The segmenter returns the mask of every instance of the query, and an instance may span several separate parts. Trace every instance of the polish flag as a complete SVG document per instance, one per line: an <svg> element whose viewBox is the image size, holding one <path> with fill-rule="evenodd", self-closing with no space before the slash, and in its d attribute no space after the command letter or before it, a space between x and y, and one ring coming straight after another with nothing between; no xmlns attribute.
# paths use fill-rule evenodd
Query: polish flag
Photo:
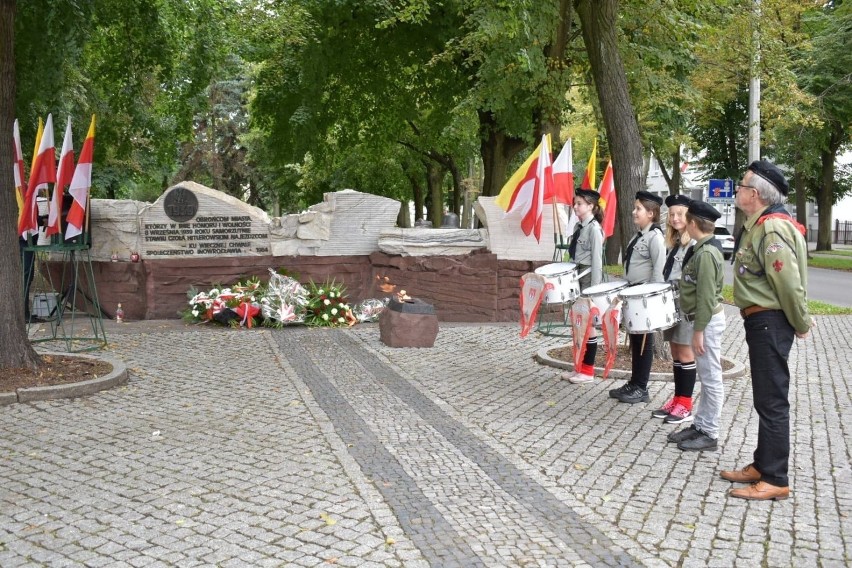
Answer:
<svg viewBox="0 0 852 568"><path fill-rule="evenodd" d="M52 198L50 202L49 209L48 225L46 231L46 235L49 235L61 233L61 211L65 186L70 183L74 166L74 156L72 140L71 118L68 119L56 177Z"/></svg>
<svg viewBox="0 0 852 568"><path fill-rule="evenodd" d="M39 146L30 175L30 178L24 201L23 213L19 222L18 233L24 238L38 234L37 218L38 214L37 199L39 191L48 189L48 183L56 182L56 163L53 131L52 116L49 114L45 123Z"/></svg>
<svg viewBox="0 0 852 568"><path fill-rule="evenodd" d="M539 243L541 236L544 196L549 193L553 193L553 180L551 156L548 136L543 134L536 172L535 183L531 206L527 213L523 218L521 228L528 237L532 232Z"/></svg>
<svg viewBox="0 0 852 568"><path fill-rule="evenodd" d="M569 138L563 147L560 153L552 165L553 179L553 191L544 196L545 203L557 202L569 205L573 205L574 191L572 140Z"/></svg>
<svg viewBox="0 0 852 568"><path fill-rule="evenodd" d="M24 202L24 198L26 191L26 185L19 129L19 122L15 118L13 129L13 149L15 153L13 166L15 187L15 195L18 207L18 220L19 224L23 208Z"/></svg>
<svg viewBox="0 0 852 568"><path fill-rule="evenodd" d="M84 228L91 184L91 180L95 126L95 116L93 115L87 135L82 147L77 165L70 183L69 193L73 196L74 200L67 216L67 226L65 236L66 241L82 233Z"/></svg>

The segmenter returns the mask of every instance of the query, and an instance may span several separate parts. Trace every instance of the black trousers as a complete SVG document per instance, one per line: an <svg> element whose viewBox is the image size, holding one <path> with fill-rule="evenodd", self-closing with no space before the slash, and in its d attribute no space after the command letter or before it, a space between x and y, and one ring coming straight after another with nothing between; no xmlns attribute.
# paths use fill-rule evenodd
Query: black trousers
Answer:
<svg viewBox="0 0 852 568"><path fill-rule="evenodd" d="M630 345L631 349L632 376L629 382L646 390L649 381L651 369L653 361L654 345L654 333L647 334L629 334Z"/></svg>
<svg viewBox="0 0 852 568"><path fill-rule="evenodd" d="M796 333L780 309L755 313L744 320L744 325L751 369L754 405L759 417L758 443L754 453L754 466L762 474L762 480L773 485L784 487L788 486L788 465L790 448L789 403L788 397L790 377L788 357Z"/></svg>

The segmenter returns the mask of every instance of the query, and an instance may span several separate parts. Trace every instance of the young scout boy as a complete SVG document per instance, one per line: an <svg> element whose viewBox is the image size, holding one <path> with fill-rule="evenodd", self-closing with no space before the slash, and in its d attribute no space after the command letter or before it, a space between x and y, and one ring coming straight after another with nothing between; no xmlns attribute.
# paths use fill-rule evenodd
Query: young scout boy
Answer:
<svg viewBox="0 0 852 568"><path fill-rule="evenodd" d="M712 205L697 200L688 206L686 231L696 242L684 257L680 286L680 304L683 318L693 323L692 347L696 356L697 378L701 385L701 393L693 424L688 428L668 434L668 440L677 444L678 448L684 451L716 450L719 433L724 394L720 351L722 334L725 328L725 317L722 306L723 256L714 239L714 223L721 215Z"/></svg>

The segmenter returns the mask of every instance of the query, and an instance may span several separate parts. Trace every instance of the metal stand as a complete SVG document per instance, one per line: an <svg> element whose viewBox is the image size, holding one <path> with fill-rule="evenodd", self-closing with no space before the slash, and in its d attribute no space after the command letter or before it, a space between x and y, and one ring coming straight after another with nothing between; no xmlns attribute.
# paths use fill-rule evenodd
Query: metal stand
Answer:
<svg viewBox="0 0 852 568"><path fill-rule="evenodd" d="M41 297L48 299L43 306L35 306L32 314L50 325L50 336L33 339L32 343L64 341L66 352L79 352L100 349L108 344L103 323L103 316L98 298L88 242L82 243L57 243L46 245L33 245L29 243L23 247L22 253L30 252L36 254L33 271L44 276L49 292ZM45 264L48 260L57 256L62 260L56 263L61 268L61 272L57 277ZM55 302L48 301L55 298Z"/></svg>
<svg viewBox="0 0 852 568"><path fill-rule="evenodd" d="M540 307L538 313L536 331L546 336L559 337L572 337L572 328L570 318L570 308L573 302L565 302L563 303L553 303L549 304L543 303ZM555 321L552 317L544 317L556 315L560 318ZM557 311L552 309L557 307Z"/></svg>

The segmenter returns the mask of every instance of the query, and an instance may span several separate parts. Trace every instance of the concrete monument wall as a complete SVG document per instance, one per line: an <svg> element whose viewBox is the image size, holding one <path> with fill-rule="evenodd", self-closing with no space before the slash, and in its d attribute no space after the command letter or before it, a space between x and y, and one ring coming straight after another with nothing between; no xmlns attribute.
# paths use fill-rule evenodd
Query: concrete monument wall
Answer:
<svg viewBox="0 0 852 568"><path fill-rule="evenodd" d="M268 277L268 268L284 269L304 283L334 280L344 283L353 302L387 295L376 288L377 277L386 278L413 296L433 304L441 321L511 321L519 318L518 298L520 276L549 261L553 254L552 215L545 215L541 244L521 232L516 214L507 216L488 198L480 198L476 209L487 230L395 228L399 201L349 190L326 194L323 201L304 212L271 219L266 213L225 194L193 182L183 182L169 189L153 204L122 200L93 200L91 214L93 266L102 310L110 317L120 301L128 319L175 318L186 306L188 289L194 287L200 290L215 284L227 285L247 276Z"/></svg>

